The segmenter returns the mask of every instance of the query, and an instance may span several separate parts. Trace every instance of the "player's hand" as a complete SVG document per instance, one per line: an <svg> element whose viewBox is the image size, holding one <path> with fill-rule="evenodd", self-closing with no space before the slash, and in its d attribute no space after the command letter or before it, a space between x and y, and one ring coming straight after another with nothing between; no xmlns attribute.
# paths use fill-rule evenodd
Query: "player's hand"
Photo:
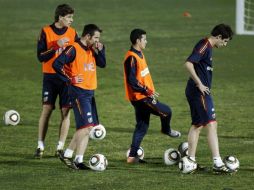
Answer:
<svg viewBox="0 0 254 190"><path fill-rule="evenodd" d="M95 44L95 48L99 50L100 52L103 48L103 44L100 42L96 42Z"/></svg>
<svg viewBox="0 0 254 190"><path fill-rule="evenodd" d="M65 37L62 38L57 41L58 48L59 46L60 48L63 47L68 43L69 43L69 38Z"/></svg>
<svg viewBox="0 0 254 190"><path fill-rule="evenodd" d="M83 75L78 75L76 76L71 78L71 84L78 84L83 82Z"/></svg>
<svg viewBox="0 0 254 190"><path fill-rule="evenodd" d="M155 99L159 97L159 93L157 93L157 92L147 88L146 91L147 96L152 98Z"/></svg>
<svg viewBox="0 0 254 190"><path fill-rule="evenodd" d="M98 54L98 51L101 51L103 48L103 44L99 42L96 42L92 47L96 54Z"/></svg>
<svg viewBox="0 0 254 190"><path fill-rule="evenodd" d="M198 88L203 95L207 94L208 96L210 93L210 89L206 86L202 84L197 85Z"/></svg>

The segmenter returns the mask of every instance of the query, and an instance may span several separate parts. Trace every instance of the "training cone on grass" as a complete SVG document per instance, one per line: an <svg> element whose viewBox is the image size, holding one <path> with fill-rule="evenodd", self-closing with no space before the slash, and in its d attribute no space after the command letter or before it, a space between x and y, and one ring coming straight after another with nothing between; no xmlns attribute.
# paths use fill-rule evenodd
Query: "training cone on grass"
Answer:
<svg viewBox="0 0 254 190"><path fill-rule="evenodd" d="M186 10L183 14L184 17L191 18L193 16L187 11Z"/></svg>

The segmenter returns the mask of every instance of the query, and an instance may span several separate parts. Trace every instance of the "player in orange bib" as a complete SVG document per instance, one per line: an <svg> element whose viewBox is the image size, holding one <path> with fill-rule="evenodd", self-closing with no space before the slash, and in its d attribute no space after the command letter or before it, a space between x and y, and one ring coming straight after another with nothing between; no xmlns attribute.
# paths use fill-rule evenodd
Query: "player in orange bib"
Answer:
<svg viewBox="0 0 254 190"><path fill-rule="evenodd" d="M61 111L61 118L59 130L59 139L57 147L56 154L57 156L63 149L64 145L68 132L70 123L69 114L70 104L70 100L67 91L68 90L66 85L57 75L52 67L52 64L57 57L58 57L68 44L74 42L78 37L76 31L69 26L72 24L73 20L74 9L66 4L61 4L56 8L55 13L55 21L53 24L43 27L41 33L37 46L37 56L39 60L42 64L43 80L42 99L42 110L41 115L39 120L38 135L38 144L37 148L35 152L35 158L41 158L44 152L44 143L48 127L49 120L52 112L55 108L55 103L58 95L59 97L59 104Z"/></svg>
<svg viewBox="0 0 254 190"><path fill-rule="evenodd" d="M80 40L68 46L64 52L57 58L53 64L53 67L61 79L65 82L69 84L69 92L73 108L76 124L76 130L70 143L64 154L60 154L61 161L71 168L81 170L89 169L83 162L83 156L87 147L89 138L89 133L92 127L99 124L96 105L94 96L94 92L97 87L97 82L96 65L102 68L106 66L105 49L104 45L99 41L102 30L97 26L93 24L89 24L85 26ZM72 158L75 150L76 155L73 161Z"/></svg>
<svg viewBox="0 0 254 190"><path fill-rule="evenodd" d="M171 117L172 113L170 107L160 102L156 99L159 95L155 90L150 72L149 70L142 50L145 49L147 43L146 36L146 32L141 29L135 29L130 33L130 38L132 45L131 49L127 53L125 57L124 66L124 80L126 96L127 100L129 100L133 106L135 111L136 121L136 127L133 134L132 142L130 151L129 155L127 159L127 163L145 163L145 160L140 160L137 156L137 152L144 137L149 127L150 113L160 117L161 121L161 132L171 137L180 137L181 133L172 129L170 125Z"/></svg>

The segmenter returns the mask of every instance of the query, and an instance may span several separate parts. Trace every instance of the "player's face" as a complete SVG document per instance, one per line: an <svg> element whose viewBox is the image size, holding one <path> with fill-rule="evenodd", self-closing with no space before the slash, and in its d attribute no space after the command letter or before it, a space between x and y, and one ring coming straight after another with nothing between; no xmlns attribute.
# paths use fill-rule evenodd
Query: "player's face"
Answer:
<svg viewBox="0 0 254 190"><path fill-rule="evenodd" d="M144 33L139 41L139 45L141 49L145 49L147 42L146 36Z"/></svg>
<svg viewBox="0 0 254 190"><path fill-rule="evenodd" d="M227 42L228 43L230 39L228 38L223 39L220 37L219 37L215 45L215 47L217 47L218 48L227 46Z"/></svg>
<svg viewBox="0 0 254 190"><path fill-rule="evenodd" d="M88 40L88 44L89 46L93 46L95 44L99 42L100 38L100 32L99 31L95 31L93 36L90 36Z"/></svg>
<svg viewBox="0 0 254 190"><path fill-rule="evenodd" d="M72 24L73 20L73 14L67 14L67 15L63 17L61 15L59 18L59 23L64 27L68 27Z"/></svg>

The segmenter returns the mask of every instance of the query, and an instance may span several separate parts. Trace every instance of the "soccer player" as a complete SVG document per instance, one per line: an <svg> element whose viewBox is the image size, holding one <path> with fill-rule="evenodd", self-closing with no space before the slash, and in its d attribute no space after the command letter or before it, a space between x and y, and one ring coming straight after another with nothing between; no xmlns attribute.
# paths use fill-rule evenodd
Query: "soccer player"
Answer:
<svg viewBox="0 0 254 190"><path fill-rule="evenodd" d="M212 60L212 49L226 46L228 42L232 39L233 33L232 29L228 25L220 24L215 26L211 32L211 36L207 38L201 39L195 46L191 54L186 61L185 66L190 75L185 92L190 108L192 121L192 125L189 131L188 136L188 141L189 147L188 152L189 158L195 161L195 157L198 140L201 129L206 128L207 134L208 144L212 153L213 159L213 171L216 173L228 173L232 172L225 166L220 156L217 132L217 125L214 106L211 94L212 76L213 69Z"/></svg>
<svg viewBox="0 0 254 190"><path fill-rule="evenodd" d="M105 49L104 45L99 41L102 30L97 26L93 24L84 25L84 29L80 40L68 46L64 52L57 58L53 64L53 67L62 81L69 83L69 92L74 112L76 124L76 130L70 143L64 154L60 154L60 159L69 167L75 169L83 170L88 168L83 162L83 156L87 147L89 138L89 133L92 127L99 124L95 100L94 96L94 92L97 87L97 83L96 66L103 68L106 66ZM74 151L76 151L76 155L73 161L72 159Z"/></svg>
<svg viewBox="0 0 254 190"><path fill-rule="evenodd" d="M127 163L145 163L145 161L138 158L137 156L137 152L144 137L149 127L150 113L160 117L161 123L161 131L162 133L171 137L180 137L181 133L172 129L170 125L171 117L172 113L170 107L158 101L156 98L159 94L155 90L153 83L152 78L150 73L142 50L144 50L147 44L146 33L143 29L133 29L130 35L130 40L132 44L131 48L127 53L125 57L124 66L124 80L126 96L127 100L129 100L133 106L135 111L136 121L136 126L133 135L131 147L129 155L127 159Z"/></svg>
<svg viewBox="0 0 254 190"><path fill-rule="evenodd" d="M42 110L41 115L39 120L38 135L38 146L35 152L35 158L41 158L44 152L45 145L44 143L48 127L49 120L52 112L55 108L55 103L58 95L59 97L59 102L61 113L61 117L59 131L59 139L58 144L56 150L56 157L62 150L68 133L70 122L70 116L69 112L70 106L70 102L67 91L67 87L65 83L57 76L52 66L53 62L65 48L68 44L75 41L78 37L76 31L70 27L73 21L74 9L66 4L62 4L56 7L55 14L55 21L53 24L43 27L41 33L37 46L37 56L39 60L42 64L43 80L42 97Z"/></svg>

